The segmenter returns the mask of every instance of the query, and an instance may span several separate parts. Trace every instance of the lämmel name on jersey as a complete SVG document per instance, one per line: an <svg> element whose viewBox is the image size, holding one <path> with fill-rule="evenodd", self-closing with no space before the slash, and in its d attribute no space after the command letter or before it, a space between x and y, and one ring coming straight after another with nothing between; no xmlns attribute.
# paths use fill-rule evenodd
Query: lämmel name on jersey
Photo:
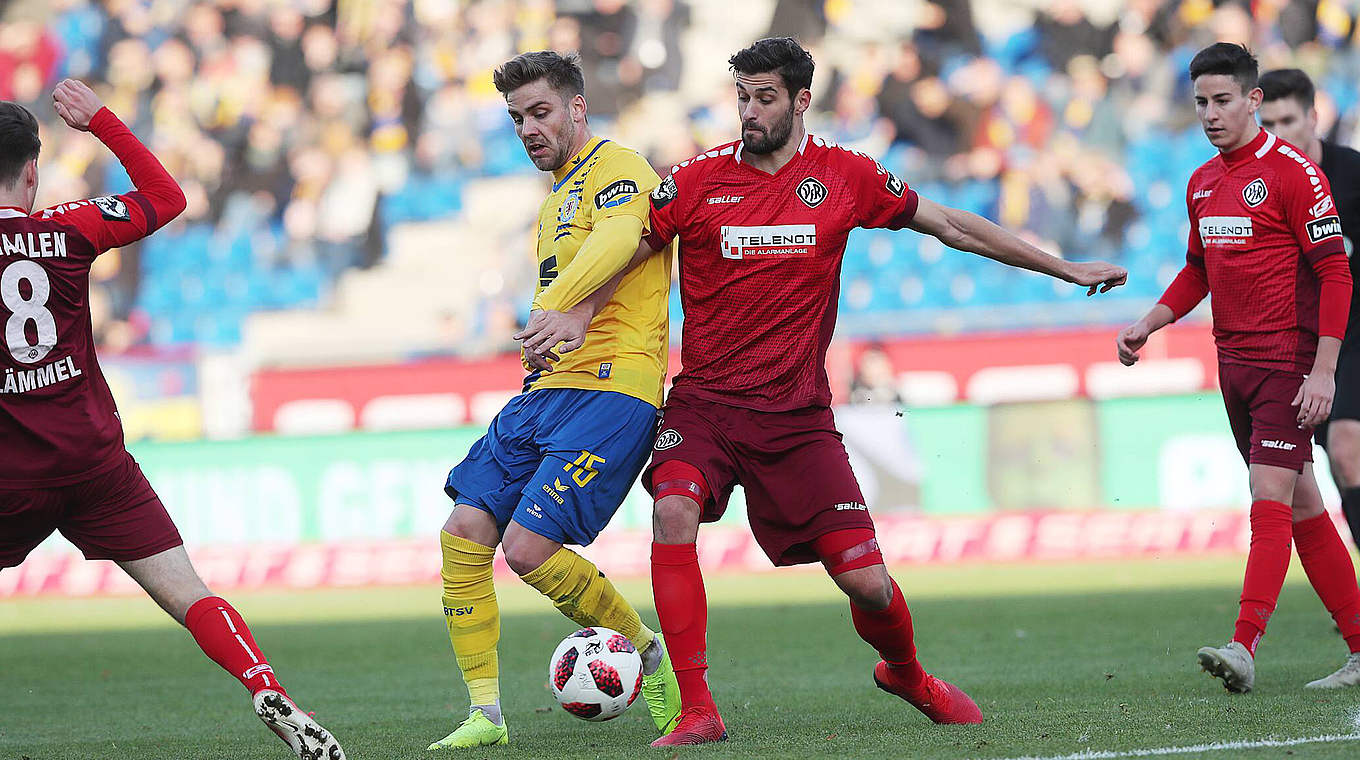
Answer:
<svg viewBox="0 0 1360 760"><path fill-rule="evenodd" d="M44 388L82 375L82 370L75 365L72 356L67 356L60 360L32 369L22 370L6 369L4 373L3 384L0 384L0 394L19 394Z"/></svg>

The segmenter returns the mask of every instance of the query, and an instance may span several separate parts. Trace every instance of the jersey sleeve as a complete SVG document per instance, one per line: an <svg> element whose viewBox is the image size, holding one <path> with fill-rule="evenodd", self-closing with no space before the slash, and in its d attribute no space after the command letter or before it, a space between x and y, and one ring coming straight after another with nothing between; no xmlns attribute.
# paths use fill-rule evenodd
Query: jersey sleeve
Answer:
<svg viewBox="0 0 1360 760"><path fill-rule="evenodd" d="M1285 222L1298 244L1305 259L1311 264L1315 264L1325 257L1345 253L1341 224L1328 181L1323 172L1310 162L1304 165L1289 161L1284 163L1283 176L1283 214Z"/></svg>
<svg viewBox="0 0 1360 760"><path fill-rule="evenodd" d="M1190 188L1194 186L1193 178L1187 188L1186 203L1190 226L1187 242L1186 264L1157 302L1166 306L1172 311L1174 320L1179 320L1195 308L1209 294L1209 287L1203 245L1198 230L1198 219L1193 206Z"/></svg>
<svg viewBox="0 0 1360 760"><path fill-rule="evenodd" d="M681 183L677 180L678 173L673 169L670 174L665 176L651 193L649 199L649 217L647 221L648 231L644 238L654 251L662 251L679 233L679 216L678 211L681 204Z"/></svg>
<svg viewBox="0 0 1360 760"><path fill-rule="evenodd" d="M64 204L46 209L38 214L39 218L56 220L72 227L93 244L97 254L139 240L163 226L181 213L186 205L185 196L177 183L155 157L110 110L103 108L90 120L90 131L114 153L126 170L136 189L129 193L99 197Z"/></svg>
<svg viewBox="0 0 1360 760"><path fill-rule="evenodd" d="M857 226L867 228L901 229L910 223L916 212L919 202L918 194L877 161L863 154L845 151L842 163L854 198L854 218Z"/></svg>
<svg viewBox="0 0 1360 760"><path fill-rule="evenodd" d="M595 222L618 216L627 215L636 217L645 223L648 217L648 204L647 195L657 186L659 179L656 173L643 157L630 150L621 150L609 155L591 172L590 187L592 191L593 217Z"/></svg>

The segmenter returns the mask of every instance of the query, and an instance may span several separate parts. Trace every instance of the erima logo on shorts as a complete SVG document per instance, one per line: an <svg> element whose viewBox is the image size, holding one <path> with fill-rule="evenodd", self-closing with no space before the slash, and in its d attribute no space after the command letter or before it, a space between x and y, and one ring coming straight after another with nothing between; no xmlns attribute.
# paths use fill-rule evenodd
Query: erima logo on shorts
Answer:
<svg viewBox="0 0 1360 760"><path fill-rule="evenodd" d="M126 203L120 199L112 196L95 197L91 200L94 204L101 212L101 214L105 219L119 221L130 221L130 215Z"/></svg>
<svg viewBox="0 0 1360 760"><path fill-rule="evenodd" d="M821 204L829 194L827 188L819 181L815 178L809 177L802 181L796 190L797 196L810 208L815 208Z"/></svg>
<svg viewBox="0 0 1360 760"><path fill-rule="evenodd" d="M675 429L666 429L659 434L654 445L654 450L661 451L669 449L679 445L684 441L682 437Z"/></svg>
<svg viewBox="0 0 1360 760"><path fill-rule="evenodd" d="M1264 440L1260 443L1263 448L1278 449L1278 450L1291 451L1297 448L1296 444L1278 440Z"/></svg>
<svg viewBox="0 0 1360 760"><path fill-rule="evenodd" d="M739 260L746 257L769 256L812 257L815 253L817 238L815 224L795 225L739 226L723 226L721 230L721 256L726 259Z"/></svg>
<svg viewBox="0 0 1360 760"><path fill-rule="evenodd" d="M1254 208L1260 205L1265 201L1268 196L1268 188L1262 179L1258 177L1251 182L1243 189L1242 194L1244 201L1249 207Z"/></svg>
<svg viewBox="0 0 1360 760"><path fill-rule="evenodd" d="M1310 242L1317 243L1327 238L1341 235L1342 231L1340 220L1336 214L1307 222L1306 227Z"/></svg>

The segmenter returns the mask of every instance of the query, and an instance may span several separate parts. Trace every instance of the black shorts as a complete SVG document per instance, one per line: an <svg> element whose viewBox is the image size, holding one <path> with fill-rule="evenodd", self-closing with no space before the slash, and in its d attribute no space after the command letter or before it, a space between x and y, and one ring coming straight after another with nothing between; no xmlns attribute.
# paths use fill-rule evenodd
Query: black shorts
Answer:
<svg viewBox="0 0 1360 760"><path fill-rule="evenodd" d="M1335 385L1336 391L1332 410L1329 421L1343 419L1360 421L1360 335L1355 335L1344 345L1338 360ZM1325 448L1327 444L1328 423L1324 423L1316 429L1316 441Z"/></svg>

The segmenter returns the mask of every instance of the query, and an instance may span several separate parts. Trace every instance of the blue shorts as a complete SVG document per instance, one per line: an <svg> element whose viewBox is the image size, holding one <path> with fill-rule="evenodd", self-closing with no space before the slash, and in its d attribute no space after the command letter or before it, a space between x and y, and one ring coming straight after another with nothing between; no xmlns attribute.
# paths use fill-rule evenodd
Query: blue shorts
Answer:
<svg viewBox="0 0 1360 760"><path fill-rule="evenodd" d="M589 545L612 518L646 462L656 430L658 410L646 402L618 392L548 387L515 396L491 422L488 432L472 446L466 458L450 471L444 490L457 503L466 503L492 513L502 534L512 519L535 533L564 544Z"/></svg>

